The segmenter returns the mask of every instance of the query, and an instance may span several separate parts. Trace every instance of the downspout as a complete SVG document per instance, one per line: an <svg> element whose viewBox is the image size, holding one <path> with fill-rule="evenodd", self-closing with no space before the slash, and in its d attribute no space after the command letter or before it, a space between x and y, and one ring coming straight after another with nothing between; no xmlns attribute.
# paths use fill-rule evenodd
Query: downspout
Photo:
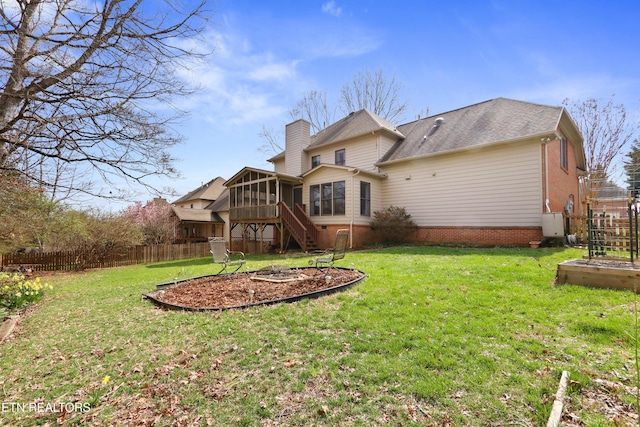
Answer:
<svg viewBox="0 0 640 427"><path fill-rule="evenodd" d="M545 170L545 192L544 190L545 196L545 205L547 212L548 213L552 212L551 211L549 204L549 172L548 165L549 167L548 160L548 142L550 141L546 141L545 143L544 141L545 155L545 162L544 166Z"/></svg>
<svg viewBox="0 0 640 427"><path fill-rule="evenodd" d="M559 141L561 137L556 130L554 133L555 139L552 140L549 138L544 139L545 153L545 206L548 214L552 212L549 205L549 173L548 150L548 144L552 142Z"/></svg>
<svg viewBox="0 0 640 427"><path fill-rule="evenodd" d="M350 249L353 248L353 227L355 219L356 204L355 193L355 187L354 185L355 181L355 177L361 172L358 168L355 173L352 175L351 180L352 207L352 215L350 225Z"/></svg>

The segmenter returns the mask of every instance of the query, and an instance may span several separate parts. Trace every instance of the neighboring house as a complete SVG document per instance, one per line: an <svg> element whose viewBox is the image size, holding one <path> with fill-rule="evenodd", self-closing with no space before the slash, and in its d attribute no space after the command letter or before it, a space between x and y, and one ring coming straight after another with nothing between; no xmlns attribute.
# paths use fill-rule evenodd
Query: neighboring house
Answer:
<svg viewBox="0 0 640 427"><path fill-rule="evenodd" d="M617 218L626 218L628 214L628 208L630 191L623 188L608 180L601 184L600 188L596 193L594 199L589 201L591 209L599 214L606 213Z"/></svg>
<svg viewBox="0 0 640 427"><path fill-rule="evenodd" d="M217 177L182 197L172 203L173 212L179 220L176 231L176 242L190 242L207 241L207 237L220 236L228 236L225 232L225 224L228 230L228 221L226 221L217 213L217 209L225 203L223 194L228 193L224 185L225 180L221 177ZM226 202L228 205L228 197Z"/></svg>
<svg viewBox="0 0 640 427"><path fill-rule="evenodd" d="M252 239L259 240L262 229L273 228L281 246L294 239L303 250L332 247L337 229L349 228L352 248L368 243L370 222L375 211L391 206L404 207L419 227L414 237L414 241L435 244L461 244L479 246L524 246L543 237L543 213L557 213L562 229L562 214L570 199L579 200L579 177L585 170L583 140L578 129L564 108L499 98L396 126L366 110L354 112L314 135L310 135L310 124L302 119L286 125L285 151L270 159L274 166L274 171L245 167L224 184L229 190L229 221L231 229L241 228L244 249L249 230L255 230ZM572 213L579 213L580 202L572 206Z"/></svg>

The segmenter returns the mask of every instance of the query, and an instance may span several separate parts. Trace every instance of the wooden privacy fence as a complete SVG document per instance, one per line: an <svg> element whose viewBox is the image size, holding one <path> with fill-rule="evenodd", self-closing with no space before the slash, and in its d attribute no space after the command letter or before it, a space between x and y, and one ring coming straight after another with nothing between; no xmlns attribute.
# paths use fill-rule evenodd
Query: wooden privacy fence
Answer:
<svg viewBox="0 0 640 427"><path fill-rule="evenodd" d="M593 214L591 220L591 236L589 234L589 219L588 215L574 215L567 217L569 222L569 234L574 234L577 238L579 243L587 245L591 237L591 243L601 248L600 252L627 252L631 250L631 241L633 241L633 250L638 250L635 241L638 237L633 234L629 218L622 215L618 217L608 214ZM632 221L635 221L635 216Z"/></svg>
<svg viewBox="0 0 640 427"><path fill-rule="evenodd" d="M168 261L206 257L210 255L208 242L202 243L178 244L139 246L129 248L121 251L109 253L102 255L89 254L82 251L31 253L16 253L0 255L0 263L1 267L10 266L21 266L37 271L70 271L97 268L105 268Z"/></svg>

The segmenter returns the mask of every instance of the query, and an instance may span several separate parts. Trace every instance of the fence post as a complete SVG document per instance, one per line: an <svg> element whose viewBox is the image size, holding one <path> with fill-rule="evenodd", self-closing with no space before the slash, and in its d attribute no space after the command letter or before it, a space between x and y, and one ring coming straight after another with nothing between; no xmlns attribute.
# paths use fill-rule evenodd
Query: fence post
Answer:
<svg viewBox="0 0 640 427"><path fill-rule="evenodd" d="M592 238L593 240L592 231L592 213L589 202L588 204L587 202L587 224L588 246L588 252L589 260L591 260L593 255L593 251Z"/></svg>
<svg viewBox="0 0 640 427"><path fill-rule="evenodd" d="M633 230L633 212L631 209L631 198L629 198L629 203L627 203L627 210L629 213L629 253L631 257L631 263L633 263L633 235L635 234Z"/></svg>

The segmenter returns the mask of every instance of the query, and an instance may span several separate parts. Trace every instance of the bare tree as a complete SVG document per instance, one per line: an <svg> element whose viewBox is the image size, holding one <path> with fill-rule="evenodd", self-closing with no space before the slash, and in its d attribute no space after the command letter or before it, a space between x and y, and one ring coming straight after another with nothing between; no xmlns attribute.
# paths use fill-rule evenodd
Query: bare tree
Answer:
<svg viewBox="0 0 640 427"><path fill-rule="evenodd" d="M335 108L330 108L326 99L326 92L322 91L312 90L304 95L302 99L289 112L292 119L303 118L310 122L312 133L316 133L330 125L335 121Z"/></svg>
<svg viewBox="0 0 640 427"><path fill-rule="evenodd" d="M407 108L407 104L399 102L398 98L401 87L396 81L394 76L387 77L381 69L373 73L369 71L355 73L351 82L344 85L341 90L341 97L336 107L331 107L327 102L326 92L314 90L305 93L302 98L289 112L290 117L294 120L302 118L310 122L312 133L317 133L336 121L336 111L339 110L346 115L352 112L363 109L367 109L382 118L390 121L401 120ZM281 141L282 135L264 126L259 135L265 142L259 149L266 153L277 153L284 150L284 145Z"/></svg>
<svg viewBox="0 0 640 427"><path fill-rule="evenodd" d="M396 81L394 76L386 76L381 69L373 73L369 71L362 72L358 72L350 83L344 85L341 91L341 100L340 105L341 111L345 114L363 109L367 109L384 119L391 121L401 119L407 108L407 104L399 101L398 97L401 87Z"/></svg>
<svg viewBox="0 0 640 427"><path fill-rule="evenodd" d="M185 40L197 36L204 27L205 7L204 1L188 11L171 0L162 0L154 11L140 0L105 0L95 3L72 0L0 0L0 172L18 173L39 187L76 191L104 197L124 195L94 187L93 180L99 178L107 184L123 179L133 185L140 184L150 189L149 176L177 176L168 149L181 140L169 127L183 113L171 107L172 99L192 93L194 88L177 77L176 70L200 56Z"/></svg>
<svg viewBox="0 0 640 427"><path fill-rule="evenodd" d="M610 179L615 172L624 146L631 141L638 128L638 123L631 123L627 115L626 109L623 104L614 104L614 95L603 105L601 100L593 98L582 101L569 102L567 98L563 103L568 109L577 126L581 132L584 139L587 172L587 176L583 183L583 190L588 200L595 200L604 182Z"/></svg>
<svg viewBox="0 0 640 427"><path fill-rule="evenodd" d="M257 135L265 141L259 148L260 151L266 154L271 154L283 152L285 148L282 142L284 132L277 132L272 128L263 125L261 132Z"/></svg>

